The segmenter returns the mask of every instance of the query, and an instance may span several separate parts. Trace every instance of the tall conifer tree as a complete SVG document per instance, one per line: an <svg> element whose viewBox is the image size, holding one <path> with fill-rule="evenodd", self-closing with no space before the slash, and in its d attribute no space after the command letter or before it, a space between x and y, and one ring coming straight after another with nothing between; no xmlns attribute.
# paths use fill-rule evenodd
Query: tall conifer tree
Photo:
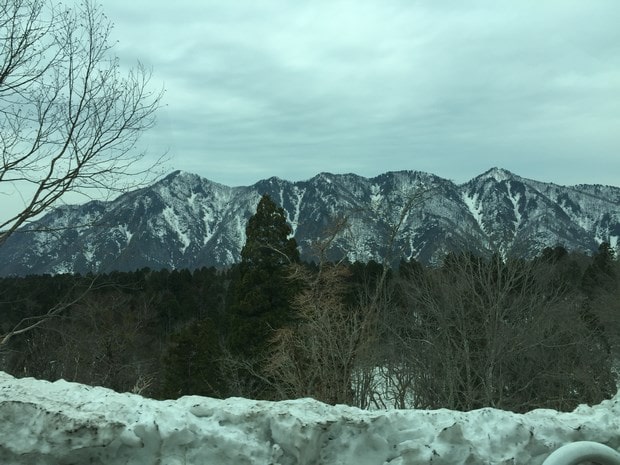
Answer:
<svg viewBox="0 0 620 465"><path fill-rule="evenodd" d="M246 242L241 253L241 261L234 273L230 290L228 312L230 327L229 335L231 352L236 356L248 360L256 361L262 357L274 330L290 322L292 313L290 303L295 292L293 283L287 278L289 264L299 262L299 254L296 241L291 237L292 230L286 219L284 210L275 204L268 195L263 195L257 207L256 214L249 219L246 229Z"/></svg>

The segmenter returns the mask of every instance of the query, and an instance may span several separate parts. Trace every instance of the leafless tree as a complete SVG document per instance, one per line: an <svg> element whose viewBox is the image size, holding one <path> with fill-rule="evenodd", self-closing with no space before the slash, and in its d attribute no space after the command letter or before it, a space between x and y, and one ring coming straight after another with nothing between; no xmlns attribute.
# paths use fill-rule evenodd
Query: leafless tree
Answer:
<svg viewBox="0 0 620 465"><path fill-rule="evenodd" d="M103 283L99 283L96 278L92 278L86 287L81 287L78 279L64 297L66 299L61 300L51 307L44 313L30 316L22 318L19 322L5 333L0 335L0 347L7 345L13 337L27 333L41 326L47 321L60 315L84 299L94 290L109 286L109 284Z"/></svg>
<svg viewBox="0 0 620 465"><path fill-rule="evenodd" d="M266 373L273 380L282 397L310 397L332 404L353 402L352 376L360 353L367 338L368 321L365 309L348 306L344 299L347 289L348 267L341 262L331 263L327 260L328 252L336 237L346 229L347 219L343 217L334 221L332 228L325 234L325 239L315 242L314 247L318 262L318 270L312 271L300 265L294 267L292 275L294 279L302 282L302 291L293 299L293 307L296 313L294 323L275 332L269 361L266 367Z"/></svg>
<svg viewBox="0 0 620 465"><path fill-rule="evenodd" d="M364 310L365 341L357 355L356 365L352 377L354 392L354 403L361 408L381 408L390 407L405 408L410 404L412 376L408 361L402 359L402 353L390 353L391 346L385 342L385 337L390 337L390 329L385 326L391 324L391 315L395 306L394 297L394 287L388 276L395 262L403 258L403 250L397 246L399 237L413 211L421 206L436 193L436 186L423 184L409 190L403 198L403 203L396 209L391 221L387 225L383 236L385 240L383 256L380 263L381 271L379 275L363 281L357 290L357 307ZM382 208L392 208L385 204Z"/></svg>
<svg viewBox="0 0 620 465"><path fill-rule="evenodd" d="M155 163L149 166L141 164L143 154L135 150L139 134L153 125L155 113L160 105L162 90L151 90L150 71L140 64L126 74L122 72L119 61L113 54L113 45L110 41L111 24L99 7L89 0L74 7L65 7L46 0L0 0L0 195L13 197L22 204L18 211L0 218L0 246L20 228L27 231L27 226L34 218L59 204L68 194L103 195L138 186L153 176ZM27 318L1 338L0 346L6 345L10 338L30 331L75 303L73 296L39 316Z"/></svg>
<svg viewBox="0 0 620 465"><path fill-rule="evenodd" d="M109 286L98 291L89 292L86 296L68 305L64 312L31 330L21 343L22 355L14 360L11 371L42 378L55 380L59 378L94 385L101 385L125 392L149 393L156 378L158 366L158 354L162 342L155 331L156 311L151 299L140 297L132 300L122 289L115 289Z"/></svg>
<svg viewBox="0 0 620 465"><path fill-rule="evenodd" d="M552 280L553 276L541 263L502 259L498 254L489 260L464 254L448 256L444 267L409 276L402 284L405 304L392 319L397 347L394 353L406 353L414 376L412 390L416 407L435 408L442 407L465 410L488 406L519 411L540 407L572 409L581 401L597 402L609 395L611 383L608 357L580 316L581 305L574 290Z"/></svg>
<svg viewBox="0 0 620 465"><path fill-rule="evenodd" d="M346 286L347 268L340 264L323 264L317 274L308 274L305 279L308 285L307 289L298 295L294 302L299 322L293 326L281 329L276 332L269 372L286 387L287 397L299 397L310 396L325 402L335 404L344 403L349 404L353 403L352 375L365 338L366 327L363 312L359 309L348 306L343 302L343 296Z"/></svg>
<svg viewBox="0 0 620 465"><path fill-rule="evenodd" d="M614 371L618 387L620 388L620 262L617 258L613 264L613 274L609 278L605 292L601 292L593 296L590 305L600 324L603 329L606 343L609 347L612 357Z"/></svg>
<svg viewBox="0 0 620 465"><path fill-rule="evenodd" d="M290 389L279 380L273 378L271 368L272 360L269 353L258 353L251 357L235 354L231 351L227 342L223 340L220 345L220 356L217 360L220 372L225 380L225 396L243 397L253 399L276 400L291 398ZM281 330L275 331L278 335Z"/></svg>
<svg viewBox="0 0 620 465"><path fill-rule="evenodd" d="M140 165L142 154L135 151L138 135L154 124L154 113L160 105L162 90L151 90L149 70L139 64L124 76L110 40L111 24L99 7L89 0L74 8L53 5L46 0L0 0L0 195L20 196L23 207L19 212L0 220L0 246L15 231L56 204L69 193L111 192L140 182L138 176L152 171Z"/></svg>
<svg viewBox="0 0 620 465"><path fill-rule="evenodd" d="M396 248L397 240L411 211L427 199L433 193L433 188L421 187L408 193L394 216L393 222L387 226L383 258L378 274L365 282L356 290L355 303L347 302L345 296L351 293L348 265L342 262L329 262L330 250L342 234L354 234L349 228L349 219L345 216L334 219L322 238L312 245L318 262L318 270L314 272L300 267L295 267L294 276L303 282L302 291L296 296L293 306L297 313L297 323L275 332L273 349L267 371L281 389L283 397L296 397L311 396L329 403L345 403L367 408L373 405L380 407L383 401L379 392L386 381L383 377L388 376L395 381L394 372L387 376L382 372L386 358L382 342L378 339L385 314L391 305L392 292L388 282L388 277L393 261L403 253Z"/></svg>

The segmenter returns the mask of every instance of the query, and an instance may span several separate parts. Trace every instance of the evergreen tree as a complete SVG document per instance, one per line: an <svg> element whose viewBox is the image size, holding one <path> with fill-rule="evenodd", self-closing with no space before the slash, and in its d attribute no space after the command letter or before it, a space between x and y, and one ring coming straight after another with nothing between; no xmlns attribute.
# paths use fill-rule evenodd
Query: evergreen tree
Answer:
<svg viewBox="0 0 620 465"><path fill-rule="evenodd" d="M214 397L223 397L225 393L224 377L220 371L219 361L222 357L217 328L211 319L207 318L195 322L176 332L172 337L163 360L163 381L160 396L164 398L176 398L186 395L200 395Z"/></svg>
<svg viewBox="0 0 620 465"><path fill-rule="evenodd" d="M291 236L292 230L286 219L284 210L273 202L269 196L264 194L259 202L256 213L249 219L246 229L246 242L241 252L241 266L246 268L259 267L272 271L290 263L299 261L299 254L296 241Z"/></svg>
<svg viewBox="0 0 620 465"><path fill-rule="evenodd" d="M598 253L594 255L591 267L592 267L595 275L599 278L598 280L599 284L607 290L611 290L615 287L616 277L614 264L615 256L615 250L609 243L604 242L599 245Z"/></svg>
<svg viewBox="0 0 620 465"><path fill-rule="evenodd" d="M600 301L606 299L606 296L612 295L617 288L617 279L614 265L615 251L606 241L600 244L597 253L593 256L591 264L585 270L582 281L582 289L587 298L583 304L582 313L582 318L586 324L598 337L605 348L610 352L611 348L609 334L605 330L605 326L602 322L600 317L606 313L606 308L600 308Z"/></svg>
<svg viewBox="0 0 620 465"><path fill-rule="evenodd" d="M234 271L228 299L229 339L229 347L233 355L242 359L246 362L256 361L264 355L269 340L275 330L290 322L292 313L290 303L295 293L294 285L288 278L288 265L299 262L299 254L296 241L291 237L292 229L287 223L284 210L275 204L268 195L263 195L257 207L256 214L249 219L246 229L246 242L241 253L241 262Z"/></svg>
<svg viewBox="0 0 620 465"><path fill-rule="evenodd" d="M585 293L591 297L601 290L608 291L612 290L615 285L615 271L614 267L615 251L608 242L604 242L599 245L598 251L593 257L591 263L585 271L582 282L582 287Z"/></svg>

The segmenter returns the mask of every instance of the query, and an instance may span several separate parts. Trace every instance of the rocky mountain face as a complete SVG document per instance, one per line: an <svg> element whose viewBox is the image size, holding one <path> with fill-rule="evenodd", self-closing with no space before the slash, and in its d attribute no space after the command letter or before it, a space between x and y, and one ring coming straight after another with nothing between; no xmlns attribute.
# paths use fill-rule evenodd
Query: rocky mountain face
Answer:
<svg viewBox="0 0 620 465"><path fill-rule="evenodd" d="M261 195L265 193L285 209L304 258L312 259L312 243L323 237L338 217L348 217L348 228L337 237L332 253L334 258L345 256L351 260L380 260L387 255L392 262L412 258L427 263L437 262L450 250L466 250L482 254L494 252L530 258L546 247L560 244L571 250L593 252L603 240L617 247L620 234L620 188L596 185L561 186L522 178L505 170L494 168L464 184L459 185L431 174L413 171L391 172L370 179L350 174L338 175L322 173L307 181L293 182L271 178L246 187L228 187L185 172L175 172L149 187L127 193L110 202L91 202L77 206L62 206L29 226L30 232L16 232L0 249L0 275L18 275L47 273L124 271L142 268L198 268L204 266L226 267L238 261L245 238L245 224L254 212Z"/></svg>

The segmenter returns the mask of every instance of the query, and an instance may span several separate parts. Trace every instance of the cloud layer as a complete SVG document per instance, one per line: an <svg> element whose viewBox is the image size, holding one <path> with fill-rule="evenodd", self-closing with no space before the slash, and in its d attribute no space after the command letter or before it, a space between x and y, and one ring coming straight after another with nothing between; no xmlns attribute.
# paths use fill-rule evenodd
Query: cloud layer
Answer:
<svg viewBox="0 0 620 465"><path fill-rule="evenodd" d="M165 84L167 92L157 127L142 140L153 155L169 149L172 165L230 185L248 184L273 175L293 180L307 178L321 171L348 172L372 176L388 170L417 169L462 181L492 166L501 166L528 177L565 184L600 183L620 185L620 27L620 4L614 0L591 2L564 0L441 2L401 0L320 0L302 3L282 0L140 1L106 0L104 7L113 23L118 55L124 64L140 60L154 68L154 81Z"/></svg>

